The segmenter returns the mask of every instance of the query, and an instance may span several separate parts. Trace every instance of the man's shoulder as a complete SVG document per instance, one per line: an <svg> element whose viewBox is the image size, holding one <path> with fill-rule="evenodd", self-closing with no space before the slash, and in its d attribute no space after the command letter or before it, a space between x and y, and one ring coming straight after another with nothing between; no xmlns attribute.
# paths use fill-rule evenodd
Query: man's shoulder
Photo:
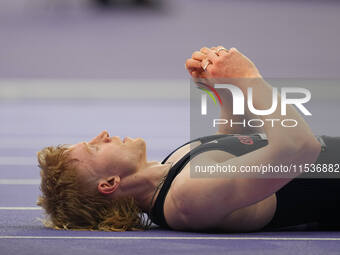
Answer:
<svg viewBox="0 0 340 255"><path fill-rule="evenodd" d="M201 183L209 180L207 179L203 178L191 178L190 173L190 166L193 162L193 159L187 164L185 165L182 171L175 179L172 184L164 204L164 216L168 224L172 229L181 230L197 230L201 229L208 228L215 224L214 219L215 218L207 217L207 206L209 206L209 202L202 196L204 189ZM199 229L192 228L194 226L199 226ZM195 161L203 160L198 157Z"/></svg>

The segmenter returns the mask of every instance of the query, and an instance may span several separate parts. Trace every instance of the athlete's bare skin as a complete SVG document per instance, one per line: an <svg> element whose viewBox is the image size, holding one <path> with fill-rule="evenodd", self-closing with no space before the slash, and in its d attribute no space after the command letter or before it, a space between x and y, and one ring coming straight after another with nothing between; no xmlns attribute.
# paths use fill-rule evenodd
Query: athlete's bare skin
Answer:
<svg viewBox="0 0 340 255"><path fill-rule="evenodd" d="M202 153L189 162L174 180L167 195L164 206L164 214L167 222L170 227L177 230L187 230L204 231L208 230L235 231L255 231L260 229L268 223L274 215L277 201L274 193L298 175L285 178L190 178L190 164L230 164L238 167L242 165L279 164L284 165L290 163L297 164L314 163L320 152L320 145L307 124L300 115L292 106L288 105L286 118L298 120L299 125L293 128L285 128L281 126L271 127L266 121L262 129L255 132L264 132L268 138L268 145L250 153L237 157L223 151L211 151ZM148 161L146 155L146 142L140 138L134 139L128 138L122 141L117 137L111 137L105 131L87 143L79 143L71 147L71 155L87 167L83 167L82 178L97 186L98 191L109 198L114 199L124 196L133 196L141 209L147 213L150 209L151 201L158 183L171 167L171 163L175 163L194 147L199 145L198 141L178 149L168 160L166 165L155 161ZM254 63L234 48L227 50L219 50L221 46L210 48L203 48L199 51L194 52L191 58L187 60L186 66L190 74L194 79L203 78L210 78L206 85L211 86L211 82L215 79L226 79L245 93L249 87L253 87L255 93L253 98L255 109L267 109L271 104L272 87L264 80ZM228 119L233 118L237 120L231 113L231 97L227 92L219 91L223 104L221 111L221 118ZM245 133L253 132L256 130L246 130L224 127L220 126L218 134ZM279 106L276 111L265 118L282 119ZM264 116L255 116L260 120ZM251 117L248 112L247 118Z"/></svg>

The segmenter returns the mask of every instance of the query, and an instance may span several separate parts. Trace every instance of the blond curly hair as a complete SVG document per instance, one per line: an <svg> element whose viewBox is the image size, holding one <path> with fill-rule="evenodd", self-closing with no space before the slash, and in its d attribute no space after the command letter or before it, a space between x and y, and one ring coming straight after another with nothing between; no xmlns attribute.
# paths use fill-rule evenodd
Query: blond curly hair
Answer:
<svg viewBox="0 0 340 255"><path fill-rule="evenodd" d="M77 168L76 159L72 159L69 154L70 150L66 145L61 145L54 147L47 147L37 153L40 170L41 182L40 189L42 193L39 197L37 204L44 209L47 216L44 222L45 226L57 229L91 230L114 231L141 230L148 229L150 224L141 210L136 204L134 199L131 197L114 200L109 199L95 188L85 188L81 183L77 175L76 166Z"/></svg>

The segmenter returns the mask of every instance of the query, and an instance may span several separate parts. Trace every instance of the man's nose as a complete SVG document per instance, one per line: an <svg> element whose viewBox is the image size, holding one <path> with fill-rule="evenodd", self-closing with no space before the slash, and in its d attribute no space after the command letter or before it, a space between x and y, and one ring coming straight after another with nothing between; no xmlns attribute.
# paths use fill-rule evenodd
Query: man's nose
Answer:
<svg viewBox="0 0 340 255"><path fill-rule="evenodd" d="M89 143L92 144L99 143L104 141L104 142L109 139L109 135L107 131L105 130L106 131L102 131L99 135L92 139Z"/></svg>

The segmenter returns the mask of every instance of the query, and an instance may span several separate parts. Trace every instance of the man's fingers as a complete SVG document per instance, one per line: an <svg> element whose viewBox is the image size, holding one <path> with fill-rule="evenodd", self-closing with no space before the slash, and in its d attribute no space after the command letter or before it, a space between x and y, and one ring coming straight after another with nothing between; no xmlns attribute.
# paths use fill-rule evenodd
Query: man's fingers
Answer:
<svg viewBox="0 0 340 255"><path fill-rule="evenodd" d="M194 69L201 69L201 61L196 60L192 59L187 59L186 62L186 67L188 70L189 71L193 70Z"/></svg>
<svg viewBox="0 0 340 255"><path fill-rule="evenodd" d="M199 78L199 72L197 71L192 71L191 74L192 77L195 78Z"/></svg>
<svg viewBox="0 0 340 255"><path fill-rule="evenodd" d="M230 53L232 53L238 55L243 56L243 54L235 48L234 47L230 49Z"/></svg>
<svg viewBox="0 0 340 255"><path fill-rule="evenodd" d="M205 58L206 58L205 54L204 54L199 51L195 51L192 55L192 58L195 60L201 61Z"/></svg>
<svg viewBox="0 0 340 255"><path fill-rule="evenodd" d="M206 56L211 63L213 63L217 61L218 57L214 51L206 47L202 47L204 48L201 48L200 52L201 52L206 55Z"/></svg>
<svg viewBox="0 0 340 255"><path fill-rule="evenodd" d="M213 66L212 65L211 61L207 58L205 59L201 62L200 61L201 67L204 71L209 71L209 67Z"/></svg>
<svg viewBox="0 0 340 255"><path fill-rule="evenodd" d="M216 54L220 56L224 56L229 54L229 50L224 47L220 45L216 47L215 48Z"/></svg>

